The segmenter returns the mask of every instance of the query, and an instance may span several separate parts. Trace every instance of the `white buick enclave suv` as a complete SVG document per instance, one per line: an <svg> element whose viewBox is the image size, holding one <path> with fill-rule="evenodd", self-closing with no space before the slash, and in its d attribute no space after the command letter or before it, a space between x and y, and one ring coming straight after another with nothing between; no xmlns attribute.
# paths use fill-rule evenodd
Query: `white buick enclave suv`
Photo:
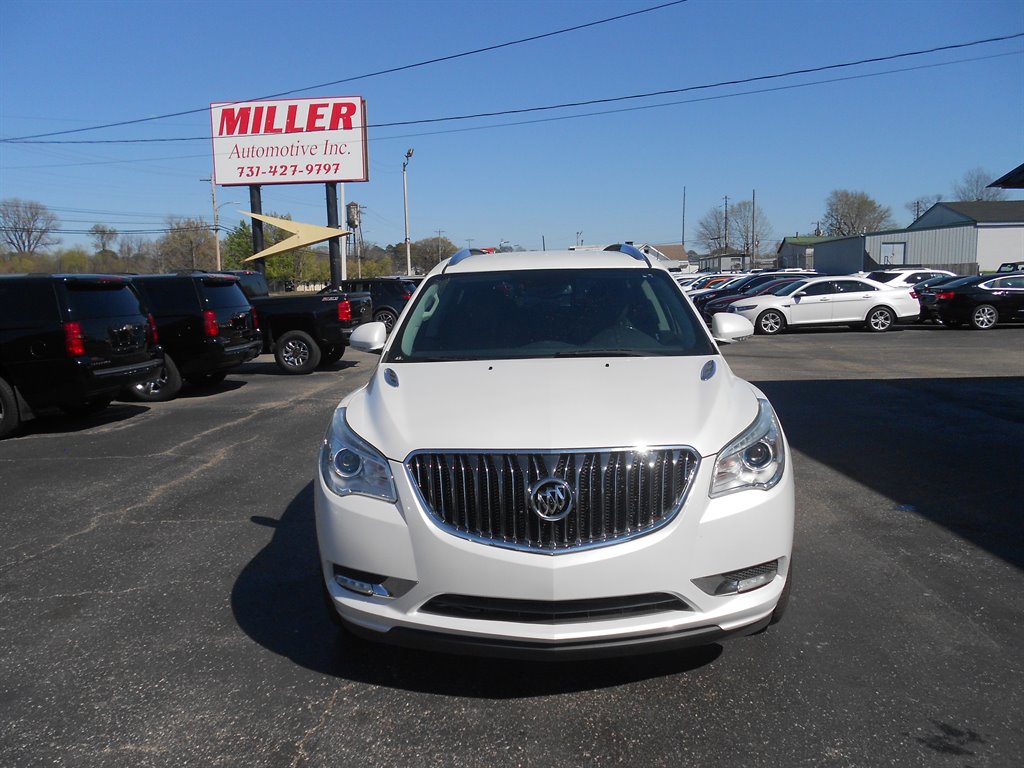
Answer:
<svg viewBox="0 0 1024 768"><path fill-rule="evenodd" d="M786 439L771 405L759 390L734 375L716 345L752 334L749 320L717 313L710 333L668 271L629 245L595 251L481 254L464 250L438 265L422 283L388 336L382 323L361 325L350 337L353 347L382 354L368 382L339 403L323 441L315 486L316 527L327 598L349 631L364 637L412 647L510 657L581 658L675 649L755 632L780 619L789 596L794 514L793 468Z"/></svg>

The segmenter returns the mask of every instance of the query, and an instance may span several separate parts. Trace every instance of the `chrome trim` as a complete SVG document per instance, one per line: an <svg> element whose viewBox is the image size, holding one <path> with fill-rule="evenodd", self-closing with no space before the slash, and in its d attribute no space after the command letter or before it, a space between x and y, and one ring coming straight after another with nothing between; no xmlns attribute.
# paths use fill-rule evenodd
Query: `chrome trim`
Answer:
<svg viewBox="0 0 1024 768"><path fill-rule="evenodd" d="M700 466L700 454L690 446L638 446L584 450L464 451L421 450L411 453L402 464L428 519L439 528L462 539L507 549L551 555L570 553L612 545L652 533L671 522L683 508ZM549 477L565 481L574 495L572 508L562 520L545 520L533 511L530 501L531 490ZM647 456L646 468L636 459Z"/></svg>

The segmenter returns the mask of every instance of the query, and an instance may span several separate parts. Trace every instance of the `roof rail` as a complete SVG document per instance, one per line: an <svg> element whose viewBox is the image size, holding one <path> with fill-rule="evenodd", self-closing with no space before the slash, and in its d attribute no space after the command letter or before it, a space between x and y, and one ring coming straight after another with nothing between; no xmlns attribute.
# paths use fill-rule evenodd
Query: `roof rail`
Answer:
<svg viewBox="0 0 1024 768"><path fill-rule="evenodd" d="M645 253L630 243L616 244L607 246L604 251L616 251L627 255L637 260L645 262L649 266L653 266Z"/></svg>
<svg viewBox="0 0 1024 768"><path fill-rule="evenodd" d="M449 262L445 269L446 271L448 267L456 265L470 256L486 254L488 252L478 249L465 248L458 251L449 258Z"/></svg>

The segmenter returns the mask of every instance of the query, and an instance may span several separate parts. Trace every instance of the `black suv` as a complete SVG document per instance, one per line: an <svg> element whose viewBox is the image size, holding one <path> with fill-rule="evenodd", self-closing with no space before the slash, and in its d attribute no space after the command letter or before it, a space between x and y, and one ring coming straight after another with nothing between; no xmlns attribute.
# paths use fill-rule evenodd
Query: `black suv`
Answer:
<svg viewBox="0 0 1024 768"><path fill-rule="evenodd" d="M142 295L154 318L165 353L165 363L158 376L132 386L128 393L133 398L151 402L168 400L174 397L182 386L182 379L197 385L217 383L224 379L228 370L256 357L261 352L262 340L256 315L234 276L196 272L133 276L131 280Z"/></svg>
<svg viewBox="0 0 1024 768"><path fill-rule="evenodd" d="M140 297L128 279L117 275L30 275L0 276L0 439L13 433L23 421L33 418L38 409L57 406L72 414L102 409L125 387L152 378L162 366L162 352L157 343L157 330Z"/></svg>
<svg viewBox="0 0 1024 768"><path fill-rule="evenodd" d="M395 323L417 286L417 280L404 277L384 277L380 278L352 279L341 281L340 290L347 292L370 292L372 299L374 321L383 322L389 334Z"/></svg>

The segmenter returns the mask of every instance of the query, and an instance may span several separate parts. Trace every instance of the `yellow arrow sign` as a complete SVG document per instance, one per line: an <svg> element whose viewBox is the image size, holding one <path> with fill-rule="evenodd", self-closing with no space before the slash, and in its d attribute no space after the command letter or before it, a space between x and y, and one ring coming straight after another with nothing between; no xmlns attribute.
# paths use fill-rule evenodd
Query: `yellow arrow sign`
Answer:
<svg viewBox="0 0 1024 768"><path fill-rule="evenodd" d="M288 220L245 211L239 211L245 215L257 219L294 234L288 238L243 260L246 262L285 252L321 242L337 237L351 234L350 231Z"/></svg>

